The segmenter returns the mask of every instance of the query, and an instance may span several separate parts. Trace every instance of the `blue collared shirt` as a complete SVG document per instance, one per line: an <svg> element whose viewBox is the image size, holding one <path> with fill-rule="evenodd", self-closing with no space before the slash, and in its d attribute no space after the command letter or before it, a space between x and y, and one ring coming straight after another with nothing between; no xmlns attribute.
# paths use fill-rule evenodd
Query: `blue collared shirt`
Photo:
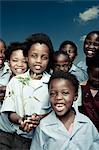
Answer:
<svg viewBox="0 0 99 150"><path fill-rule="evenodd" d="M89 118L78 112L76 113L74 122L74 126L71 134L68 133L68 132L61 121L57 118L54 112L51 112L48 116L41 120L40 124L36 129L35 133L33 135L32 142L30 150L67 150L98 150L99 148L99 135L97 130L93 124L89 119Z"/></svg>

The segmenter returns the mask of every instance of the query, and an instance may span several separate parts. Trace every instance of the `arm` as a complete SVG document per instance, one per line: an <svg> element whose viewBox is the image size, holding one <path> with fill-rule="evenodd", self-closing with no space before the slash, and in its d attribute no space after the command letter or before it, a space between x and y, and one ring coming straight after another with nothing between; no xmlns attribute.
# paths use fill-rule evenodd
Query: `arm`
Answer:
<svg viewBox="0 0 99 150"><path fill-rule="evenodd" d="M10 112L9 115L9 120L14 123L20 126L19 127L19 128L24 131L28 132L31 131L35 126L36 128L39 123L40 119L36 114L34 114L31 116L27 116L21 117L18 115L16 115L18 114L14 112Z"/></svg>
<svg viewBox="0 0 99 150"><path fill-rule="evenodd" d="M6 89L6 86L0 86L0 100L1 102L4 98Z"/></svg>

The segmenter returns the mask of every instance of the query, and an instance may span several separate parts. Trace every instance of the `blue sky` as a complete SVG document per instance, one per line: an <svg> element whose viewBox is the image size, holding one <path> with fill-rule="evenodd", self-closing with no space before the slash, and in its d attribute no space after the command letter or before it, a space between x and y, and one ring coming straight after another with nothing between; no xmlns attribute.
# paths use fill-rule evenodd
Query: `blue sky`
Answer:
<svg viewBox="0 0 99 150"><path fill-rule="evenodd" d="M37 1L32 0L28 1L24 0L16 0L18 1L12 0L0 0L1 11L0 16L0 37L4 39L8 45L10 43L8 42L20 41L24 41L27 37L33 33L39 32L43 32L49 35L53 43L54 49L58 50L60 43L65 40L69 40L73 41L77 44L78 48L78 56L76 60L77 61L84 59L83 46L83 40L87 33L94 30L99 30L99 0L58 0L54 1L42 0L35 0Z"/></svg>

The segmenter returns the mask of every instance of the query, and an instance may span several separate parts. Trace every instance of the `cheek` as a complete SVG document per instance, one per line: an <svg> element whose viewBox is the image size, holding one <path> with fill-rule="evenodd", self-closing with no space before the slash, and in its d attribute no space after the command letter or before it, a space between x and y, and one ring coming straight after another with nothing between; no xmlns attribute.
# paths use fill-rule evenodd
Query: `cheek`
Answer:
<svg viewBox="0 0 99 150"><path fill-rule="evenodd" d="M43 61L42 64L44 67L47 67L49 61L47 60L45 61Z"/></svg>

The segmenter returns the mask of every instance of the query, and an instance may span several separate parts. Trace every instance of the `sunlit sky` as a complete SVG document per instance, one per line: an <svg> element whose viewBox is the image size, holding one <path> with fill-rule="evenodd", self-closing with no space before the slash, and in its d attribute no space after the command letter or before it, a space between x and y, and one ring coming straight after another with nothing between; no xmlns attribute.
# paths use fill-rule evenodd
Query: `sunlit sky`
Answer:
<svg viewBox="0 0 99 150"><path fill-rule="evenodd" d="M83 46L83 40L86 35L90 32L94 30L99 30L99 0L69 0L61 0L51 1L45 0L35 0L37 1L32 0L28 1L24 0L16 0L18 1L12 0L0 0L1 11L0 14L0 37L5 40L8 45L10 42L19 41L24 41L27 37L33 33L39 32L43 32L49 35L52 41L55 50L58 50L60 44L65 40L70 40L74 42L75 42L78 47L78 56L76 60L77 63L80 59L84 59Z"/></svg>

